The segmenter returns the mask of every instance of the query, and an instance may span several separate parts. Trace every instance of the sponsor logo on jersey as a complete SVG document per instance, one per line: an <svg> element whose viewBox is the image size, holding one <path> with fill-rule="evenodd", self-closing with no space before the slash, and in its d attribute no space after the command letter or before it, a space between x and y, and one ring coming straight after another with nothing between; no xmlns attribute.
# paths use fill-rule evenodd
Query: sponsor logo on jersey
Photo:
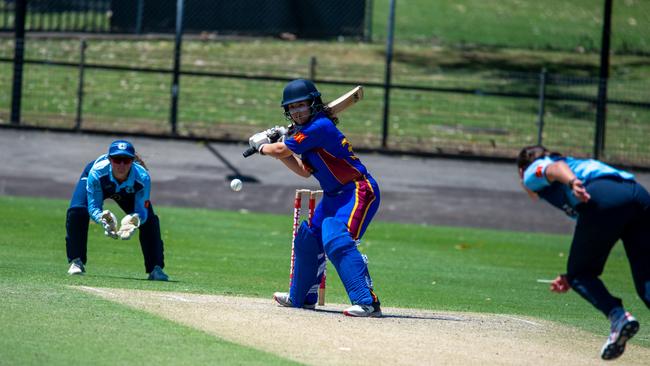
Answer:
<svg viewBox="0 0 650 366"><path fill-rule="evenodd" d="M301 132L297 132L293 137L298 144L302 143L307 137L308 136Z"/></svg>
<svg viewBox="0 0 650 366"><path fill-rule="evenodd" d="M535 176L539 178L543 177L543 168L541 165L537 167L535 171Z"/></svg>

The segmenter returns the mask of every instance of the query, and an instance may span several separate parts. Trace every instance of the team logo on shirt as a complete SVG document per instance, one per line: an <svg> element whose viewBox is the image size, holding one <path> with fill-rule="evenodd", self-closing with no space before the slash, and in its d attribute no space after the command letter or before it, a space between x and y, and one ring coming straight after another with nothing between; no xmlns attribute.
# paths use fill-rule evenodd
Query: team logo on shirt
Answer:
<svg viewBox="0 0 650 366"><path fill-rule="evenodd" d="M298 144L303 143L301 142L307 138L307 137L308 136L301 132L297 132L293 137Z"/></svg>
<svg viewBox="0 0 650 366"><path fill-rule="evenodd" d="M535 171L535 176L539 178L543 177L543 168L541 165L537 167Z"/></svg>

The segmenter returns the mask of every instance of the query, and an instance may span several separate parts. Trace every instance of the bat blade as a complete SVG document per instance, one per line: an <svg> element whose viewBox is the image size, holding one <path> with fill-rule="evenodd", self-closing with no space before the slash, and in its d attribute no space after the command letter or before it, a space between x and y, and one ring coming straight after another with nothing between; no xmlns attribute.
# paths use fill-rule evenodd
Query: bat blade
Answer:
<svg viewBox="0 0 650 366"><path fill-rule="evenodd" d="M356 103L363 98L363 86L359 85L343 95L331 102L327 105L329 108L335 115L348 108Z"/></svg>

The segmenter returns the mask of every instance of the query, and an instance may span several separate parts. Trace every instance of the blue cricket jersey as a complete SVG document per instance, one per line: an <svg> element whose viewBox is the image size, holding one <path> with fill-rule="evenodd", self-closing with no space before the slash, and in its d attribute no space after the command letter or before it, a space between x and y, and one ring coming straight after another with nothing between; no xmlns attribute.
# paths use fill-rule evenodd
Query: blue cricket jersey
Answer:
<svg viewBox="0 0 650 366"><path fill-rule="evenodd" d="M132 164L128 177L124 182L118 183L113 176L110 162L106 154L105 154L96 159L88 175L86 188L88 201L88 213L93 220L98 223L100 222L103 209L103 200L119 193L131 194L135 195L134 212L140 216L141 224L145 223L147 219L147 207L150 197L150 177L146 169L134 161Z"/></svg>
<svg viewBox="0 0 650 366"><path fill-rule="evenodd" d="M320 112L309 122L304 125L292 136L285 140L286 145L293 153L300 154L304 165L319 182L324 191L330 193L340 190L345 184L365 177L368 173L366 168L354 153L352 147L347 139L330 119L324 113Z"/></svg>
<svg viewBox="0 0 650 366"><path fill-rule="evenodd" d="M548 156L536 160L524 171L523 182L527 188L539 194L539 196L555 206L563 210L571 217L577 217L576 207L580 202L573 194L571 188L564 184L557 182L550 183L546 177L546 168L551 164L557 161L563 160L569 167L576 176L586 186L592 181L599 178L608 177L615 177L625 180L634 180L635 178L633 174L612 167L599 161L591 159L577 159L570 157L552 157Z"/></svg>

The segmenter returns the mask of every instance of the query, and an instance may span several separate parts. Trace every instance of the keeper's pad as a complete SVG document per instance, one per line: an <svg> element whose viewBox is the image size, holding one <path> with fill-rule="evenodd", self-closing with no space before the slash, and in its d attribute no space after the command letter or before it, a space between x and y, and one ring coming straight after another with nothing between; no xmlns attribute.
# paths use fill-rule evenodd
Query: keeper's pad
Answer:
<svg viewBox="0 0 650 366"><path fill-rule="evenodd" d="M352 304L370 304L374 301L371 294L372 284L366 264L363 258L349 232L346 225L341 221L334 218L326 218L322 224L323 245L328 257L336 269L338 274L342 281L350 299Z"/></svg>
<svg viewBox="0 0 650 366"><path fill-rule="evenodd" d="M295 257L293 278L290 289L290 298L294 307L300 308L305 304L308 293L316 291L319 282L319 271L320 263L324 263L324 257L320 248L319 241L308 226L306 221L303 221L300 226L297 232L294 244L294 251ZM310 298L313 302L315 304L315 300Z"/></svg>

